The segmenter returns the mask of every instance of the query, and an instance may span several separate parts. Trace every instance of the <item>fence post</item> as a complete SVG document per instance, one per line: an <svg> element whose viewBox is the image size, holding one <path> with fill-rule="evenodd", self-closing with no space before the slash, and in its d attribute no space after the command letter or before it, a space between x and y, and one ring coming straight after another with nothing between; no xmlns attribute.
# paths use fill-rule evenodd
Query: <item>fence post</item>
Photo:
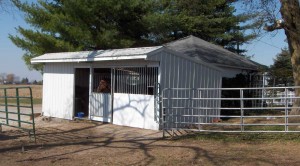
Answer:
<svg viewBox="0 0 300 166"><path fill-rule="evenodd" d="M287 88L285 88L285 132L289 131L288 130L288 105L287 92Z"/></svg>
<svg viewBox="0 0 300 166"><path fill-rule="evenodd" d="M240 89L240 103L241 117L241 130L243 133L244 129L244 112L243 107L244 109L243 95L243 89Z"/></svg>
<svg viewBox="0 0 300 166"><path fill-rule="evenodd" d="M9 125L9 121L8 112L8 106L7 93L7 89L4 89L4 95L5 101L5 105L6 119L6 124Z"/></svg>
<svg viewBox="0 0 300 166"><path fill-rule="evenodd" d="M162 107L161 112L162 114L161 118L162 126L163 134L163 138L165 138L165 117L164 102L164 90L162 90L161 97L161 109Z"/></svg>
<svg viewBox="0 0 300 166"><path fill-rule="evenodd" d="M18 120L18 127L21 127L21 120L20 111L20 107L19 92L19 88L16 88L16 92L17 106Z"/></svg>
<svg viewBox="0 0 300 166"><path fill-rule="evenodd" d="M33 102L32 91L31 87L29 87L30 97L31 112L32 116L32 126L33 130L32 130L34 138L34 142L36 143L36 139L35 126L35 118L34 113Z"/></svg>

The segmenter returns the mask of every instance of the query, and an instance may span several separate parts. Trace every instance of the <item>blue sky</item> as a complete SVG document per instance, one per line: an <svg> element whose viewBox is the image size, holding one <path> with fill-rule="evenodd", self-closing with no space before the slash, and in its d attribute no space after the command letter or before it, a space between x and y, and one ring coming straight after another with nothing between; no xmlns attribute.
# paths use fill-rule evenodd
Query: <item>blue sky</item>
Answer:
<svg viewBox="0 0 300 166"><path fill-rule="evenodd" d="M21 78L25 78L26 77L30 80L36 80L38 81L42 79L42 75L36 71L30 71L27 67L22 59L22 55L24 54L24 51L13 44L8 37L9 34L15 35L16 33L15 27L20 26L25 27L29 27L25 22L22 15L18 11L14 11L9 13L4 12L0 12L0 26L1 24L0 33L0 73L12 73ZM253 56L252 60L265 65L271 65L273 62L273 58L280 52L282 47L287 47L287 43L285 41L285 35L283 30L279 30L279 31L271 33L266 33L259 38L248 44L242 47L248 50L247 55Z"/></svg>
<svg viewBox="0 0 300 166"><path fill-rule="evenodd" d="M10 11L9 13L5 12L0 12L0 26L1 24L0 33L0 74L3 73L9 74L12 73L21 78L23 78L27 77L30 81L37 80L37 81L42 80L42 76L39 72L35 71L30 71L27 67L22 59L22 55L24 54L24 51L13 44L8 37L10 33L12 35L16 34L15 26L16 27L20 26L25 27L29 27L25 22L21 14L16 11Z"/></svg>

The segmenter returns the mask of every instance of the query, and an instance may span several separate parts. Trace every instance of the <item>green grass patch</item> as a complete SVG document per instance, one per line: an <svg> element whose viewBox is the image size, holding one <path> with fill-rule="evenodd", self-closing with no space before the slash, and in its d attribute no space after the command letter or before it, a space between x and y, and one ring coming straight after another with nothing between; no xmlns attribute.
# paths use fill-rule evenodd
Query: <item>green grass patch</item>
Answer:
<svg viewBox="0 0 300 166"><path fill-rule="evenodd" d="M295 141L300 142L300 134L298 133L212 133L202 132L204 133L200 133L189 135L184 136L178 139L186 139L205 140L213 140L227 142L254 142L256 143L262 141Z"/></svg>
<svg viewBox="0 0 300 166"><path fill-rule="evenodd" d="M285 126L280 126L276 125L278 126L274 125L269 125L271 126L245 126L244 129L246 131L285 131Z"/></svg>

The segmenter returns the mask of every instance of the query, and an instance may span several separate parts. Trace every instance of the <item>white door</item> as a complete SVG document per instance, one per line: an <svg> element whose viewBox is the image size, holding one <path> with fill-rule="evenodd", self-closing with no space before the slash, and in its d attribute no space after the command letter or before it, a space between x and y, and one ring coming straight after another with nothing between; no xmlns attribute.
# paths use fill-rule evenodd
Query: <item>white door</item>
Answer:
<svg viewBox="0 0 300 166"><path fill-rule="evenodd" d="M90 116L91 120L101 121L106 122L111 122L111 94L109 93L100 93L92 92L90 98Z"/></svg>

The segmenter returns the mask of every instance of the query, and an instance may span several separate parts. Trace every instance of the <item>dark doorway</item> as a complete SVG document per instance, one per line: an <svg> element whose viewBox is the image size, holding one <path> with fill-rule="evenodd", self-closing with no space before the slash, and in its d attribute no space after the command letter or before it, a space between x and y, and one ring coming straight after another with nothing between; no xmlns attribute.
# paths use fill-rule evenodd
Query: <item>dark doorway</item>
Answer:
<svg viewBox="0 0 300 166"><path fill-rule="evenodd" d="M111 69L109 68L96 68L94 69L93 86L93 92L100 93L111 93L111 80L112 82L111 75ZM102 84L103 82L105 85L104 87Z"/></svg>
<svg viewBox="0 0 300 166"><path fill-rule="evenodd" d="M74 116L77 117L87 117L89 113L89 79L90 69L88 68L79 68L75 69L75 112Z"/></svg>

